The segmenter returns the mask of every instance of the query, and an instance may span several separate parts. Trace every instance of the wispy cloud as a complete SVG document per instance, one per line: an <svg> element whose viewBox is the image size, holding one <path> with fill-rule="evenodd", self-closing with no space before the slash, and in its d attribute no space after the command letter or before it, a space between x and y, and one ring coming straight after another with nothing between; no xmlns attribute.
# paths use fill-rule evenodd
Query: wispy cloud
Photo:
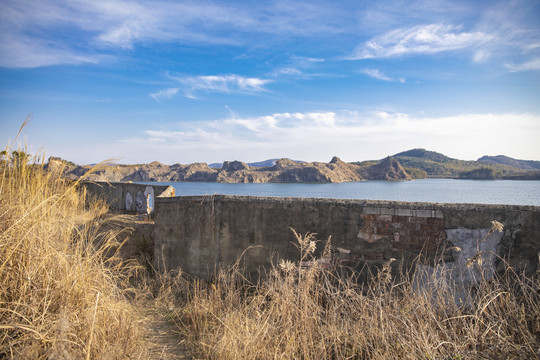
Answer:
<svg viewBox="0 0 540 360"><path fill-rule="evenodd" d="M160 0L153 2L138 0L104 0L86 1L44 0L33 3L31 7L25 1L5 0L0 3L0 67L34 67L64 64L96 63L119 53L126 54L140 44L151 46L156 44L221 45L232 45L247 53L262 48L284 53L309 54L304 60L316 62L325 58L334 58L358 45L350 42L353 36L372 37L360 45L349 55L348 59L368 59L391 58L414 54L429 54L470 48L473 53L473 62L484 62L501 53L502 48L534 49L539 42L536 22L529 19L538 14L530 10L528 15L515 9L524 8L521 2L500 1L492 5L440 0L436 1L417 0L409 2L406 10L399 6L397 0L370 4L298 1L261 2L249 7L239 1L222 2L218 1ZM280 63L273 67L277 69L300 70L305 77L308 72L301 65ZM478 23L478 12L485 13L485 18ZM424 23L434 18L441 19L436 23ZM493 42L495 46L487 47L483 45Z"/></svg>
<svg viewBox="0 0 540 360"><path fill-rule="evenodd" d="M286 67L282 67L277 69L272 72L272 76L283 76L281 75L290 76L298 76L303 74L302 71L297 68L288 66Z"/></svg>
<svg viewBox="0 0 540 360"><path fill-rule="evenodd" d="M427 25L420 25L409 28L401 29L397 29L373 38L356 48L348 59L390 58L413 54L431 54L473 47L481 44L491 39L491 35L481 32L468 32L462 31L460 27L452 25L438 24L431 24Z"/></svg>
<svg viewBox="0 0 540 360"><path fill-rule="evenodd" d="M517 64L505 64L505 67L509 69L512 72L531 71L535 71L540 70L540 58L536 58L529 61L523 63Z"/></svg>
<svg viewBox="0 0 540 360"><path fill-rule="evenodd" d="M185 96L189 98L197 98L196 94L199 92L210 92L233 93L253 93L266 91L265 85L273 81L271 80L252 77L245 77L235 74L227 74L225 75L210 75L191 77L177 77L171 76L171 78L176 80L183 85Z"/></svg>
<svg viewBox="0 0 540 360"><path fill-rule="evenodd" d="M145 151L155 157L173 162L207 162L229 160L253 161L273 157L288 157L311 161L328 161L335 154L347 161L374 159L415 147L422 147L447 154L453 157L468 159L472 156L503 153L516 157L522 157L535 147L540 133L540 116L531 114L491 114L487 113L473 114L461 114L445 117L416 117L404 113L381 111L362 113L354 111L334 112L278 113L255 117L235 117L211 121L179 124L177 129L148 130L141 137L126 139L115 145L135 152L130 156L147 161L155 160L137 150L145 143ZM512 135L520 138L519 144L506 141ZM456 149L455 142L459 140L460 146ZM540 157L538 150L535 157ZM508 123L514 124L510 129ZM181 159L177 154L183 154Z"/></svg>
<svg viewBox="0 0 540 360"><path fill-rule="evenodd" d="M386 81L393 81L393 79L387 76L377 69L363 69L362 72L363 73L375 79Z"/></svg>
<svg viewBox="0 0 540 360"><path fill-rule="evenodd" d="M170 99L177 93L179 89L177 88L168 88L166 89L162 89L155 93L151 93L150 95L156 102L160 102L161 99L165 98Z"/></svg>
<svg viewBox="0 0 540 360"><path fill-rule="evenodd" d="M240 2L204 1L206 2L160 0L153 2L138 0L106 0L84 1L46 0L35 2L30 7L27 2L15 0L5 0L0 3L0 31L3 45L0 54L0 65L8 67L22 67L16 63L22 62L24 67L34 67L60 64L84 62L92 52L132 50L137 44L159 43L244 45L249 46L255 43L260 47L259 36L265 36L265 41L305 37L315 35L325 36L345 31L345 26L335 19L342 17L343 10L325 8L324 4L312 4L308 2L297 2L261 3L256 6L247 6ZM27 44L23 51L15 46L22 42ZM33 56L33 61L26 61L19 56ZM51 43L52 38L58 39L61 43ZM41 63L39 57L47 57ZM28 49L34 49L33 55Z"/></svg>
<svg viewBox="0 0 540 360"><path fill-rule="evenodd" d="M38 42L34 39L23 36L16 39L4 33L0 38L0 66L10 68L31 68L56 65L97 64L110 56L104 55L86 54L79 51L75 51L65 48L60 44L50 41L43 40Z"/></svg>

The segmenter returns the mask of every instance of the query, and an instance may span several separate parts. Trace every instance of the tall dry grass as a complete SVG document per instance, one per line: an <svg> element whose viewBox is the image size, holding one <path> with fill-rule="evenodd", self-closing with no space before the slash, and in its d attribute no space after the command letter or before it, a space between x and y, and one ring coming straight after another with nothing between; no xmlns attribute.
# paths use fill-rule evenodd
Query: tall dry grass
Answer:
<svg viewBox="0 0 540 360"><path fill-rule="evenodd" d="M420 287L416 282L419 277L404 275L398 284L392 277L390 261L386 263L369 284L360 285L355 274L339 278L334 271L324 270L313 257L315 238L309 234L296 236L304 264L283 261L272 269L266 278L255 284L246 281L241 270L235 267L220 272L213 282L191 281L186 289L189 295L188 304L176 307L175 318L190 343L198 348L200 356L219 359L500 359L532 359L540 356L540 303L538 274L532 277L521 276L508 266L506 272L492 279L482 281L470 291L468 305L456 306L456 288L446 281L434 277Z"/></svg>
<svg viewBox="0 0 540 360"><path fill-rule="evenodd" d="M95 202L87 203L84 192L78 189L77 184L61 178L55 173L44 171L43 159L23 159L7 147L0 165L0 358L105 359L118 359L133 358L144 353L140 346L141 335L134 309L125 298L129 289L128 280L128 266L111 254L111 247L115 245L114 233L100 241L100 246L95 245L100 216L107 210L104 204Z"/></svg>

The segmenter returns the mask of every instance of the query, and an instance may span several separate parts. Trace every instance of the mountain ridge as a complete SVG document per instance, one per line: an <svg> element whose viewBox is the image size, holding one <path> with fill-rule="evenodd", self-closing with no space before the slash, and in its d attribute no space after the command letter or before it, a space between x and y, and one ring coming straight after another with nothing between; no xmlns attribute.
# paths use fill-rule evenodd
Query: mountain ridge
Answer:
<svg viewBox="0 0 540 360"><path fill-rule="evenodd" d="M237 183L260 183L264 182L289 183L325 183L376 180L398 181L425 178L495 179L525 179L540 180L540 161L520 160L501 155L495 156L484 156L475 161L454 159L436 152L418 148L398 153L380 160L347 163L335 156L329 163L317 162L306 162L284 158L248 163L237 161L225 161L218 167L202 163L164 165L156 161L147 164L125 165L104 165L90 172L91 165L80 166L68 161L53 157L49 159L48 168L62 169L64 175L73 179L84 178L97 181L176 181L191 181Z"/></svg>
<svg viewBox="0 0 540 360"><path fill-rule="evenodd" d="M139 165L103 165L93 169L89 166L80 166L51 156L47 165L48 170L59 171L65 176L72 179L84 178L93 181L123 181L144 182L148 181L163 182L201 181L206 182L235 183L264 183L268 182L281 183L329 183L374 180L400 181L413 179L395 159L387 158L373 166L361 166L344 162L335 156L329 163L317 162L300 162L285 158L276 160L273 166L256 167L240 161L225 161L220 169L212 168L205 163L196 163L185 165L180 164L166 165L156 162Z"/></svg>

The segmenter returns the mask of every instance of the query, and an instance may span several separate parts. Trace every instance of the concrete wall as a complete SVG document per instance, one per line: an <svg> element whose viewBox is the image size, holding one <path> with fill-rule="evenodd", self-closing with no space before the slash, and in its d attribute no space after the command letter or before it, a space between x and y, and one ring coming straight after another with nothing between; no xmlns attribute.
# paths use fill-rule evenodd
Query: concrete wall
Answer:
<svg viewBox="0 0 540 360"><path fill-rule="evenodd" d="M318 246L319 253L330 235L332 237L333 259L353 268L379 264L391 258L397 259L395 266L408 266L420 252L430 260L442 255L444 260L463 268L468 258L476 253L477 241L488 233L492 219L505 224L504 233L494 233L480 245L485 264L495 265L496 258L490 255L490 250L509 258L512 264L528 270L536 269L540 247L540 208L529 206L504 206L461 204L439 204L351 200L254 197L216 195L212 196L192 196L156 199L155 208L155 266L170 269L178 267L195 276L205 277L220 267L233 264L247 247L254 247L244 253L242 263L252 275L262 267L267 267L278 258L299 259L294 237L289 228L293 228L299 233L314 232L321 241ZM461 251L440 251L453 246L461 247Z"/></svg>
<svg viewBox="0 0 540 360"><path fill-rule="evenodd" d="M150 195L149 202L150 213L153 213L154 205L156 197L165 196L174 196L174 188L164 185L148 185L132 183L118 182L97 182L85 181L80 184L86 188L88 196L103 199L113 210L122 210L131 212L146 213L148 209L147 204L147 195Z"/></svg>

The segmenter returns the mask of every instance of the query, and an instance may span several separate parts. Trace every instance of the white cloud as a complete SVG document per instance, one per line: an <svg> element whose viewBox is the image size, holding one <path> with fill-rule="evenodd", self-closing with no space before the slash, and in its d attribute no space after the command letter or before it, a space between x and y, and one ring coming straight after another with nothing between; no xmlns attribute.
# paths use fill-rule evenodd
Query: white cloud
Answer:
<svg viewBox="0 0 540 360"><path fill-rule="evenodd" d="M505 67L509 69L512 72L531 71L535 71L540 70L540 58L536 58L529 61L519 64L505 64Z"/></svg>
<svg viewBox="0 0 540 360"><path fill-rule="evenodd" d="M148 130L139 138L126 139L114 146L123 148L127 158L131 157L135 161L147 161L158 160L170 163L207 162L230 160L254 161L275 157L287 157L310 161L329 161L334 154L346 161L375 159L413 148L421 147L441 152L449 156L464 159L475 159L486 154L504 154L519 158L540 159L540 151L537 146L537 140L540 136L540 115L526 114L461 114L445 117L415 117L408 114L379 111L361 114L354 111L335 112L279 113L256 117L230 118L205 122L180 123L176 130Z"/></svg>
<svg viewBox="0 0 540 360"><path fill-rule="evenodd" d="M128 49L133 49L133 43L141 36L141 32L135 22L126 22L121 25L112 29L109 31L98 36L98 38L102 43L113 45L121 48Z"/></svg>
<svg viewBox="0 0 540 360"><path fill-rule="evenodd" d="M227 74L225 75L211 75L191 77L170 77L181 83L184 87L185 96L189 98L196 98L196 92L202 92L243 93L250 93L266 91L264 86L273 80L239 76L235 74Z"/></svg>
<svg viewBox="0 0 540 360"><path fill-rule="evenodd" d="M393 81L393 79L387 76L381 72L377 69L363 69L362 72L367 75L373 78L385 81Z"/></svg>
<svg viewBox="0 0 540 360"><path fill-rule="evenodd" d="M160 102L160 99L165 98L170 99L177 93L179 89L177 88L166 88L168 89L159 90L159 91L155 93L151 93L150 95L156 102Z"/></svg>
<svg viewBox="0 0 540 360"><path fill-rule="evenodd" d="M440 52L456 50L477 46L491 39L491 35L481 32L467 32L461 31L460 27L452 25L436 24L430 24L428 25L420 25L409 28L394 30L380 36L375 37L356 48L349 59L361 59L397 57L412 54L432 54Z"/></svg>
<svg viewBox="0 0 540 360"><path fill-rule="evenodd" d="M490 57L491 55L490 51L489 51L485 49L480 49L476 51L473 56L473 62L478 63L486 62Z"/></svg>

